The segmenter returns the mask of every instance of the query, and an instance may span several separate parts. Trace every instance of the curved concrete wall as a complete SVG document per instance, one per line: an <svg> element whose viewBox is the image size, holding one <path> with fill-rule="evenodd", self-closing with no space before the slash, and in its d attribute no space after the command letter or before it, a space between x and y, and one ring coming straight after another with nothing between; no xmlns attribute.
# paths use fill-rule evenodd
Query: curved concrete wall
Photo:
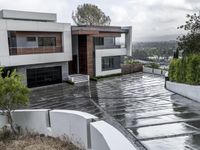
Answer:
<svg viewBox="0 0 200 150"><path fill-rule="evenodd" d="M90 124L91 130L91 144L93 149L96 150L135 150L135 147L115 128L104 121L98 121Z"/></svg>
<svg viewBox="0 0 200 150"><path fill-rule="evenodd" d="M175 93L179 94L183 96L199 102L200 102L200 86L189 85L187 84L178 83L167 81L166 82L166 88L171 91Z"/></svg>
<svg viewBox="0 0 200 150"><path fill-rule="evenodd" d="M12 113L15 123L20 126L25 131L34 132L60 138L65 137L69 139L76 145L87 150L120 150L124 149L129 150L135 150L134 146L120 132L112 126L107 123L103 121L98 121L98 118L90 114L78 111L68 110L57 110L39 109L37 110L17 110ZM0 128L7 124L7 117L0 115Z"/></svg>
<svg viewBox="0 0 200 150"><path fill-rule="evenodd" d="M87 113L77 111L61 110L54 110L50 112L51 122L52 135L58 137L62 137L63 135L67 135L73 142L73 143L77 145L86 147L87 148L91 148L90 139L90 134L89 123L98 118L94 116Z"/></svg>
<svg viewBox="0 0 200 150"><path fill-rule="evenodd" d="M148 67L144 67L143 65L143 72L145 73L149 73L159 75L165 76L165 75L167 71L165 70L159 69L155 69Z"/></svg>

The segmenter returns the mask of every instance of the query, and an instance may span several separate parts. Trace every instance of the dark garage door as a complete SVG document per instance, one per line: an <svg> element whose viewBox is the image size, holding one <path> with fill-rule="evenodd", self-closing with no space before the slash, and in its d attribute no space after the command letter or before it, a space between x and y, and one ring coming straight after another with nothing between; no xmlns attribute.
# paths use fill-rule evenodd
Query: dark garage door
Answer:
<svg viewBox="0 0 200 150"><path fill-rule="evenodd" d="M59 83L63 82L62 81L61 66L57 67L53 67L41 68L31 69L27 69L27 79L28 87L35 87L47 85Z"/></svg>

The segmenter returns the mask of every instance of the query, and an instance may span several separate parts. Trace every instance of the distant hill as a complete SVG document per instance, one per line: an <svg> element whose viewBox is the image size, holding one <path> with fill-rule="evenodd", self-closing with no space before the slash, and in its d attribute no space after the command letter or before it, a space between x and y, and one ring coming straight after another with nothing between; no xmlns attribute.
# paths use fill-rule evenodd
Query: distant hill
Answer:
<svg viewBox="0 0 200 150"><path fill-rule="evenodd" d="M171 49L175 50L177 48L177 44L176 41L161 41L156 42L133 42L133 50L147 50L154 49L158 49L163 50L161 49L167 50Z"/></svg>
<svg viewBox="0 0 200 150"><path fill-rule="evenodd" d="M177 47L177 45L176 41L161 41L156 42L134 42L133 45L133 58L136 59L145 60L149 60L156 59L156 61L160 62L162 58L162 62L164 60L167 62L169 62L169 58L174 55L173 54Z"/></svg>

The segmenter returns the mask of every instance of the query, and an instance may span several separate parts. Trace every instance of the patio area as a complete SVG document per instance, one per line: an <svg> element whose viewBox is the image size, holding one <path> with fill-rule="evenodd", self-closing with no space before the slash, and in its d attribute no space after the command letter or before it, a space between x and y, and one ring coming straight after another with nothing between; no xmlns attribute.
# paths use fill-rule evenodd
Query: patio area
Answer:
<svg viewBox="0 0 200 150"><path fill-rule="evenodd" d="M199 149L200 145L200 104L168 91L164 87L164 78L150 74L137 73L135 74L126 75L118 77L109 78L96 82L90 82L90 85L80 85L75 86L65 83L51 86L32 89L30 100L30 108L66 109L73 110L77 110L87 112L97 116L106 121L112 124L126 134L128 138L142 149L160 150L160 149L169 150L189 149L195 150Z"/></svg>

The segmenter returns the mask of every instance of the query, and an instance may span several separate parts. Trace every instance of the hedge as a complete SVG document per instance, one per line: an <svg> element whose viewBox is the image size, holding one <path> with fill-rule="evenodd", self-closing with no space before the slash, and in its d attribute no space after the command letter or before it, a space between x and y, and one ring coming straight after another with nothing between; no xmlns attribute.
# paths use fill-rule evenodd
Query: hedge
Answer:
<svg viewBox="0 0 200 150"><path fill-rule="evenodd" d="M148 63L150 64L146 64L145 66L150 68L159 69L160 67L160 65L156 63Z"/></svg>
<svg viewBox="0 0 200 150"><path fill-rule="evenodd" d="M189 56L188 56L181 59L173 59L170 64L169 69L169 80L173 82L184 83L194 85L200 85L200 55L196 54L194 54Z"/></svg>

